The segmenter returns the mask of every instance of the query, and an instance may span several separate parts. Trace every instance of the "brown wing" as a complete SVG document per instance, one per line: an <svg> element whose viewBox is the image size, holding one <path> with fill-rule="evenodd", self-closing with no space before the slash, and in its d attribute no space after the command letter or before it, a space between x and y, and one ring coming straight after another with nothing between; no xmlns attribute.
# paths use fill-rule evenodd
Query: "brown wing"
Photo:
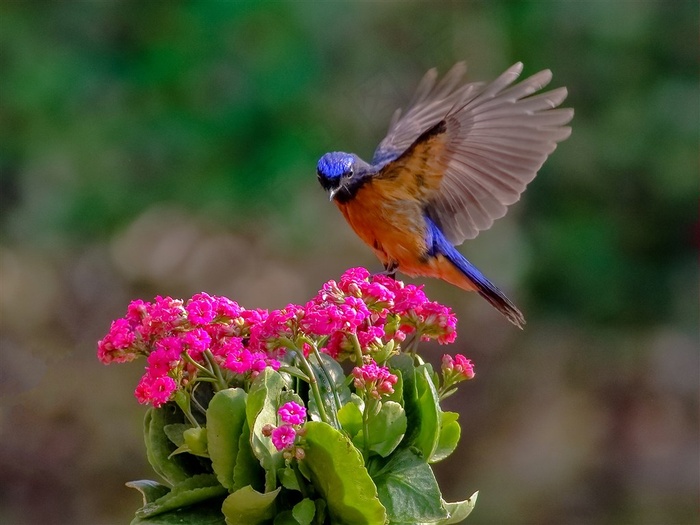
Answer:
<svg viewBox="0 0 700 525"><path fill-rule="evenodd" d="M494 220L505 215L508 206L516 201L558 143L570 135L571 129L565 126L573 116L573 109L555 109L566 98L567 92L564 87L531 97L551 81L551 71L544 70L512 86L522 70L522 64L518 62L489 85L467 85L471 88L461 94L460 104L451 108L442 119L418 136L410 147L377 174L377 178L390 176L397 171L403 180L429 181L425 186L428 212L452 244L456 245L490 227Z"/></svg>
<svg viewBox="0 0 700 525"><path fill-rule="evenodd" d="M396 159L409 148L424 131L430 128L443 119L454 106L467 99L469 94L479 89L481 83L462 84L462 80L466 70L465 62L457 62L440 82L436 84L437 76L437 71L433 68L426 73L419 84L413 97L404 113L399 108L394 114L389 126L387 134L376 149L371 164L382 164Z"/></svg>

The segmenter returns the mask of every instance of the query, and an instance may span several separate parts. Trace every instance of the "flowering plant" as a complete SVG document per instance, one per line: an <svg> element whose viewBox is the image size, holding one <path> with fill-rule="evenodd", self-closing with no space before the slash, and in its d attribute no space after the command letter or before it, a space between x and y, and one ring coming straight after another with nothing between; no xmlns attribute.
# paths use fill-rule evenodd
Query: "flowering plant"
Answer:
<svg viewBox="0 0 700 525"><path fill-rule="evenodd" d="M455 341L456 318L449 308L428 300L421 288L356 268L346 271L338 282L330 281L304 306L291 304L279 310L247 310L230 299L199 293L186 302L159 295L153 302L132 301L125 316L113 322L109 332L98 344L98 358L106 364L146 357L147 367L134 393L140 403L151 405L146 415L144 431L148 461L164 483L142 480L126 484L141 491L144 501L131 524L197 523L239 525L270 523L277 525L459 523L471 512L477 496L455 503L444 502L430 465L451 455L461 435L456 413L443 411L439 402L455 392L457 383L475 376L471 362L462 355L444 356L439 374L417 354L418 342L435 338L441 345Z"/></svg>

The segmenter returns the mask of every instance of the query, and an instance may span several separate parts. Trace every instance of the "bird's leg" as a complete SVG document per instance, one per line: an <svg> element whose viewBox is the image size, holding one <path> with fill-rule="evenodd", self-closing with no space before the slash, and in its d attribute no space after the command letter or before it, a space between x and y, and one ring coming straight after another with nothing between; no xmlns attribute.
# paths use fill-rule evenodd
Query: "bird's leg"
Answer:
<svg viewBox="0 0 700 525"><path fill-rule="evenodd" d="M381 273L393 279L395 279L396 273L398 268L398 264L397 262L392 260L384 264L385 271Z"/></svg>

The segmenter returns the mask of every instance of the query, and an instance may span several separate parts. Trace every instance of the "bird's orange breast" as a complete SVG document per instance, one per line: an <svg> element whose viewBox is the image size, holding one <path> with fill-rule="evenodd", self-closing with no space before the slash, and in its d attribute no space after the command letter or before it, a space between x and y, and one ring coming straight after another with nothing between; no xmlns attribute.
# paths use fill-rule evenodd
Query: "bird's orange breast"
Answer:
<svg viewBox="0 0 700 525"><path fill-rule="evenodd" d="M426 227L421 202L411 191L410 187L394 184L389 181L375 179L368 182L359 189L353 199L345 203L335 202L346 220L361 239L372 248L383 264L396 263L401 265L418 258L426 252L425 239Z"/></svg>
<svg viewBox="0 0 700 525"><path fill-rule="evenodd" d="M475 290L473 283L442 255L434 257L428 256L428 247L426 243L427 226L424 216L424 202L436 183L435 179L418 176L408 170L399 169L391 177L370 179L360 188L352 199L343 203L335 201L346 220L361 239L372 248L376 255L385 266L396 264L401 272L410 276L423 276L440 278L466 290Z"/></svg>

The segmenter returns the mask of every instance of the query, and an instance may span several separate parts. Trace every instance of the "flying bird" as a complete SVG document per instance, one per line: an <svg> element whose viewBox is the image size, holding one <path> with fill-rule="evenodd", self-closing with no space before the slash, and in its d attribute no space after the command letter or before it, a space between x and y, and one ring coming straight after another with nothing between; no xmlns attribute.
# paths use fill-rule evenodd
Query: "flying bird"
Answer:
<svg viewBox="0 0 700 525"><path fill-rule="evenodd" d="M523 69L522 63L516 63L491 83L464 83L466 65L460 61L438 82L436 69L429 70L419 84L412 100L405 111L396 110L387 133L368 164L353 153L331 152L322 156L317 165L318 180L355 232L377 255L389 276L399 271L409 276L436 277L468 291L476 291L515 325L522 328L525 322L523 315L512 302L454 247L476 236L480 231L490 228L495 220L505 215L508 206L519 200L521 194L559 142L565 140L572 131L566 124L573 118L573 108L557 109L568 94L564 87L536 94L550 82L552 75L549 70L541 71L518 83L514 83Z"/></svg>

